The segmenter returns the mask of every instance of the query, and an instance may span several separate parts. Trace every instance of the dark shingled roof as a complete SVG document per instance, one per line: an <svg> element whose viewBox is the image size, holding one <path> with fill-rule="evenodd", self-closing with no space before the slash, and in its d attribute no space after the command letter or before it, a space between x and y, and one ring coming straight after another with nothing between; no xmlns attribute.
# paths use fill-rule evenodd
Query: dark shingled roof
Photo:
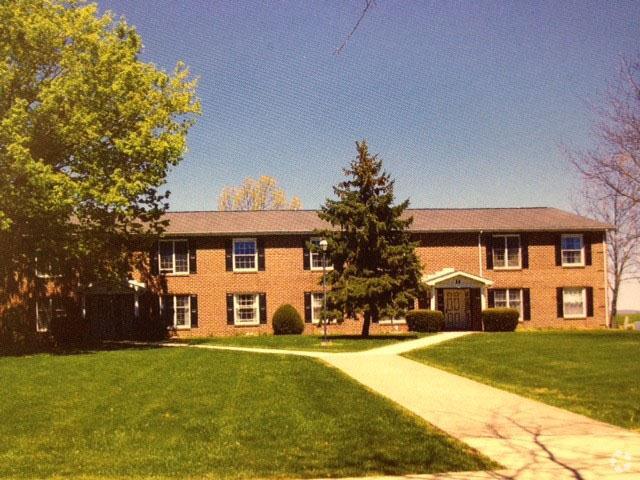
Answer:
<svg viewBox="0 0 640 480"><path fill-rule="evenodd" d="M607 224L554 208L546 207L534 207L532 208L484 208L462 209L408 209L405 215L414 217L411 231L420 232L459 232L472 231L499 232L526 231L574 231L596 230L600 231L613 228ZM316 229L326 228L327 224L320 220L315 210L272 210L270 211L201 211L167 212L164 218L170 220L165 235L215 235L309 233Z"/></svg>

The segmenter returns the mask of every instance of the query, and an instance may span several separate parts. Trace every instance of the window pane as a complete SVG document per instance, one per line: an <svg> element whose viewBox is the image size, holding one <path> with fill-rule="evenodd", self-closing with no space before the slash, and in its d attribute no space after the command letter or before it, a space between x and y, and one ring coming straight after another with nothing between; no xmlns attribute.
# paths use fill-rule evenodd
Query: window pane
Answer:
<svg viewBox="0 0 640 480"><path fill-rule="evenodd" d="M237 255L250 254L252 255L256 253L256 242L253 240L246 241L234 241L234 253Z"/></svg>
<svg viewBox="0 0 640 480"><path fill-rule="evenodd" d="M494 247L493 252L493 259L494 267L502 267L506 266L506 257L504 248L496 247Z"/></svg>
<svg viewBox="0 0 640 480"><path fill-rule="evenodd" d="M36 302L37 314L37 331L48 331L50 326L51 318L51 307L52 299L43 299Z"/></svg>
<svg viewBox="0 0 640 480"><path fill-rule="evenodd" d="M236 304L237 308L236 315L236 320L240 323L255 323L257 319L257 308L256 295L249 294L236 295Z"/></svg>
<svg viewBox="0 0 640 480"><path fill-rule="evenodd" d="M507 247L509 249L514 249L518 250L520 245L519 238L518 236L508 236L506 237Z"/></svg>
<svg viewBox="0 0 640 480"><path fill-rule="evenodd" d="M520 264L519 254L519 250L516 246L516 248L509 248L507 252L507 266L514 267L519 266Z"/></svg>
<svg viewBox="0 0 640 480"><path fill-rule="evenodd" d="M581 259L581 250L562 250L562 260L563 264L580 264L582 260Z"/></svg>
<svg viewBox="0 0 640 480"><path fill-rule="evenodd" d="M234 269L256 269L256 242L253 240L234 241Z"/></svg>
<svg viewBox="0 0 640 480"><path fill-rule="evenodd" d="M576 316L584 314L583 291L581 288L572 288L563 290L564 308L564 312L565 316Z"/></svg>
<svg viewBox="0 0 640 480"><path fill-rule="evenodd" d="M186 241L178 241L174 243L175 261L175 265L174 269L176 273L183 273L188 272L188 245Z"/></svg>
<svg viewBox="0 0 640 480"><path fill-rule="evenodd" d="M318 321L321 319L323 308L323 293L315 293L311 295L312 305L312 318L314 321Z"/></svg>
<svg viewBox="0 0 640 480"><path fill-rule="evenodd" d="M506 292L505 290L495 290L494 293L494 306L498 308L507 307L507 303Z"/></svg>
<svg viewBox="0 0 640 480"><path fill-rule="evenodd" d="M255 269L256 265L255 259L255 255L235 255L235 269Z"/></svg>
<svg viewBox="0 0 640 480"><path fill-rule="evenodd" d="M189 297L187 296L175 296L175 326L180 327L189 326L190 322Z"/></svg>
<svg viewBox="0 0 640 480"><path fill-rule="evenodd" d="M173 272L173 242L167 241L162 241L159 243L160 265L160 270L166 272Z"/></svg>
<svg viewBox="0 0 640 480"><path fill-rule="evenodd" d="M562 239L562 249L573 250L580 250L582 247L581 236L563 236Z"/></svg>
<svg viewBox="0 0 640 480"><path fill-rule="evenodd" d="M519 289L510 289L509 292L509 306L510 308L514 308L520 311L521 303L521 294Z"/></svg>

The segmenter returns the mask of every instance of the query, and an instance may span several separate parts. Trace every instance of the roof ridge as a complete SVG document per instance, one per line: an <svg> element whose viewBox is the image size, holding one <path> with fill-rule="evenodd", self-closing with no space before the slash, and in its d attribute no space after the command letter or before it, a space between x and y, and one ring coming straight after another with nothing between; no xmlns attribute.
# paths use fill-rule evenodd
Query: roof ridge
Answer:
<svg viewBox="0 0 640 480"><path fill-rule="evenodd" d="M407 208L406 211L438 211L449 210L453 211L468 210L514 210L518 209L522 210L543 209L554 209L561 210L556 207L546 206L518 206L514 207L423 207ZM284 212L318 212L322 209L278 209L256 210L204 210L170 210L163 213L223 213L227 214L242 213Z"/></svg>

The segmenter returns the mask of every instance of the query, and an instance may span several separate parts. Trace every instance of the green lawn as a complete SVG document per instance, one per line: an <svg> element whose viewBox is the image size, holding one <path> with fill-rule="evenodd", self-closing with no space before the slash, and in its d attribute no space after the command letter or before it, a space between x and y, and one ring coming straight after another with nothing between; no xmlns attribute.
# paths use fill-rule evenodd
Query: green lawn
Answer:
<svg viewBox="0 0 640 480"><path fill-rule="evenodd" d="M551 331L482 334L470 336L405 354L409 358L427 363L470 378L610 423L635 430L640 430L640 333L608 330L563 332Z"/></svg>
<svg viewBox="0 0 640 480"><path fill-rule="evenodd" d="M0 396L0 478L80 477L87 478L218 478L354 476L485 469L494 465L467 448L316 360L297 357L183 349L133 349L72 355L17 357L0 357L2 392Z"/></svg>
<svg viewBox="0 0 640 480"><path fill-rule="evenodd" d="M366 350L392 344L401 341L415 339L423 334L399 334L375 335L365 338L355 335L335 335L329 336L329 344L325 346L321 344L323 338L318 335L254 335L223 337L209 337L181 340L189 343L249 347L268 348L294 350L305 350L335 352L349 352Z"/></svg>

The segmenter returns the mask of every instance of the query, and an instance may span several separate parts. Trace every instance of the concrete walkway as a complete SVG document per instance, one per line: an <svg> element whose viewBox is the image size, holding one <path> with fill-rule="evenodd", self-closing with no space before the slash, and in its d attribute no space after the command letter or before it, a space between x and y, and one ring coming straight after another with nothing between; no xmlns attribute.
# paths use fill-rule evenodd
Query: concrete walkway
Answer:
<svg viewBox="0 0 640 480"><path fill-rule="evenodd" d="M640 435L579 415L513 394L398 356L372 355L332 356L324 360L364 385L396 402L415 414L503 465L507 471L486 473L499 478L526 479L600 479L605 478L628 479L640 479Z"/></svg>
<svg viewBox="0 0 640 480"><path fill-rule="evenodd" d="M335 353L172 343L162 344L166 346L295 355L317 358L342 371L370 389L390 399L435 426L503 465L506 469L493 472L465 472L434 475L411 475L400 477L380 477L387 479L413 478L462 480L491 478L520 480L609 479L627 480L640 479L640 434L616 427L452 374L399 356L402 353L457 338L468 332L448 332L365 351L349 353Z"/></svg>

